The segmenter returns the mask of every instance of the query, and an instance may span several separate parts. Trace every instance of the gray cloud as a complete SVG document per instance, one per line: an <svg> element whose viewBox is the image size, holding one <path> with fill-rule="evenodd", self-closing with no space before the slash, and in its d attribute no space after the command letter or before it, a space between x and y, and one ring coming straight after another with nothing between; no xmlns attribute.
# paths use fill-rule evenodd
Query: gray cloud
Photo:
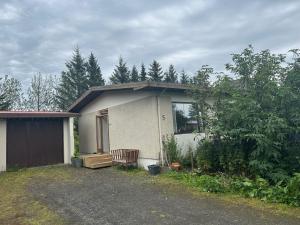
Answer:
<svg viewBox="0 0 300 225"><path fill-rule="evenodd" d="M109 77L120 54L125 58L129 66L143 62L148 65L153 59L157 59L165 68L172 62L178 70L184 69L192 74L204 64L208 64L219 70L224 70L224 64L230 61L230 54L241 50L251 43L258 50L268 48L279 53L285 53L288 49L300 47L300 31L298 23L300 19L300 2L296 0L256 0L250 1L226 0L222 1L180 0L149 1L143 0L101 1L95 0L83 1L41 0L7 1L0 1L0 75L10 74L16 77L26 84L34 74L38 73L59 75L64 68L64 62L71 57L73 48L78 45L86 57L92 50L98 58L105 78Z"/></svg>

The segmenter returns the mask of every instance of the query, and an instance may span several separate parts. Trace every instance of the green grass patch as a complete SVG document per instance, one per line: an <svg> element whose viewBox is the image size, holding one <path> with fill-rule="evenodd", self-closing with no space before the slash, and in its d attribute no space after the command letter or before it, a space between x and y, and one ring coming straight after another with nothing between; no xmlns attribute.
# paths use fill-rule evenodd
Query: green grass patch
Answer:
<svg viewBox="0 0 300 225"><path fill-rule="evenodd" d="M162 185L172 192L188 192L200 198L205 197L214 198L218 200L229 202L231 204L243 204L264 211L279 215L286 215L300 218L300 208L280 203L268 202L267 199L262 198L258 198L259 193L264 191L262 187L254 187L252 186L253 190L248 186L254 185L255 184L243 183L247 188L239 186L241 182L250 182L247 180L234 180L235 189L234 190L231 183L233 178L225 177L226 176L217 177L205 175L200 176L186 172L176 172L172 171L161 174L157 176L153 176L147 175L147 171L140 171L128 172L127 174L147 177L147 182L158 185ZM265 186L266 184L260 179L260 186ZM251 190L256 193L251 193Z"/></svg>
<svg viewBox="0 0 300 225"><path fill-rule="evenodd" d="M134 166L128 166L128 167L121 165L117 165L113 167L115 169L119 171L126 172L127 175L146 175L147 173L144 169Z"/></svg>
<svg viewBox="0 0 300 225"><path fill-rule="evenodd" d="M42 225L53 224L60 225L65 224L65 221L41 202L37 201L28 193L27 188L28 184L34 179L44 179L48 181L71 180L71 174L66 166L48 166L46 167L41 167L25 169L13 170L15 172L4 172L0 174L0 196L1 194L0 203L0 224L12 224L17 225L21 224L32 225Z"/></svg>

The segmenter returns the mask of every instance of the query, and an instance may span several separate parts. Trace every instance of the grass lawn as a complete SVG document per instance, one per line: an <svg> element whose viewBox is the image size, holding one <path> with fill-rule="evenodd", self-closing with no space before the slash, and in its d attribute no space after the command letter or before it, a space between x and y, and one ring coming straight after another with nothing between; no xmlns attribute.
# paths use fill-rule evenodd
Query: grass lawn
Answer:
<svg viewBox="0 0 300 225"><path fill-rule="evenodd" d="M300 218L300 207L294 207L284 204L270 203L264 202L258 199L250 198L246 198L241 196L228 193L212 193L204 192L197 188L191 186L185 183L175 179L169 176L165 173L155 176L150 176L146 171L139 169L134 169L124 172L128 175L137 176L147 176L149 183L163 186L171 191L180 191L189 192L194 195L200 197L208 197L217 199L223 201L225 201L231 204L241 204L246 205L252 207L256 209L266 211L278 215L285 215Z"/></svg>
<svg viewBox="0 0 300 225"><path fill-rule="evenodd" d="M36 179L58 180L71 180L71 177L66 166L48 166L46 167L24 169L14 172L6 172L0 173L0 224L9 224L20 225L18 224L35 225L40 224L44 225L51 224L59 225L64 224L65 221L52 211L45 205L33 199L27 190L27 186L33 178Z"/></svg>

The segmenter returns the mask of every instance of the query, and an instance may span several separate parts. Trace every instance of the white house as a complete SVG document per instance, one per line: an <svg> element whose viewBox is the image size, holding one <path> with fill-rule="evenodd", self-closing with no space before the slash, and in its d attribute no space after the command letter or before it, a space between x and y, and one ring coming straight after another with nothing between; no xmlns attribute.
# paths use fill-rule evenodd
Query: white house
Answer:
<svg viewBox="0 0 300 225"><path fill-rule="evenodd" d="M192 105L193 99L185 92L190 88L187 85L170 83L154 82L147 81L142 82L111 85L92 88L86 92L70 107L69 112L74 113L79 113L79 130L80 152L84 154L97 153L109 153L110 150L127 148L132 149L139 149L139 165L145 167L150 164L160 163L163 159L162 144L164 137L174 134L180 147L187 148L188 145L195 146L195 133L192 132L198 129L197 123L191 117L189 113Z"/></svg>

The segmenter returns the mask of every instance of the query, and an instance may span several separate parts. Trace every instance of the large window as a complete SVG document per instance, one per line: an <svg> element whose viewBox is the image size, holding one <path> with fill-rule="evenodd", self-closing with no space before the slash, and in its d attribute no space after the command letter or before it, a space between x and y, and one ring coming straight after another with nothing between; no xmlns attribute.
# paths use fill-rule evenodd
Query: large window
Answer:
<svg viewBox="0 0 300 225"><path fill-rule="evenodd" d="M172 105L173 109L173 113L174 133L176 134L191 133L195 131L199 132L200 131L198 118L199 114L199 112L197 111L192 103L173 103Z"/></svg>

